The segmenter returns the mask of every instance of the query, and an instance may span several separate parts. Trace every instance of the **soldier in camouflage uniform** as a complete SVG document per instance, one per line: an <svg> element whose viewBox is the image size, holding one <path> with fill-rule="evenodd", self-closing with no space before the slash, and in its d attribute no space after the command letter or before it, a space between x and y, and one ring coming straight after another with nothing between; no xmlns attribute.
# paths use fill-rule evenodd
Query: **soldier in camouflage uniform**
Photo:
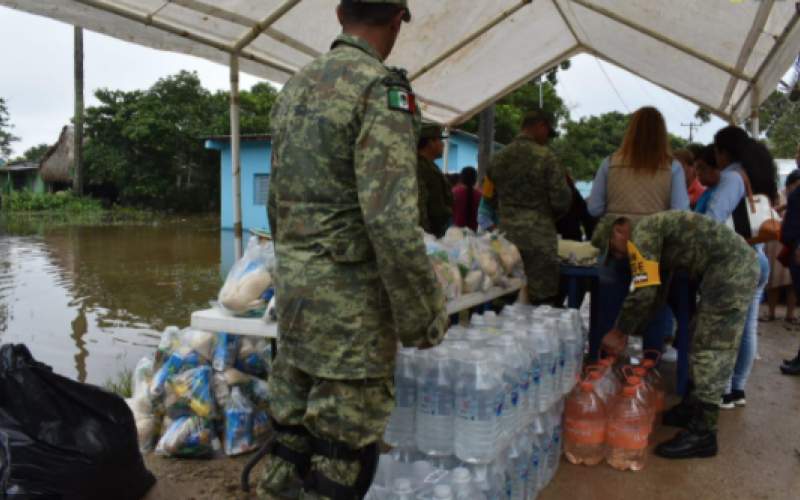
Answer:
<svg viewBox="0 0 800 500"><path fill-rule="evenodd" d="M533 304L554 304L559 290L559 266L556 221L569 212L572 194L563 170L555 154L547 145L551 138L557 137L555 116L547 110L533 110L525 115L520 135L493 157L488 168L483 193L487 204L499 213L499 230L518 247L524 262L529 298Z"/></svg>
<svg viewBox="0 0 800 500"><path fill-rule="evenodd" d="M428 260L418 220L415 149L422 119L405 73L384 66L404 20L411 19L405 0L343 0L336 10L345 32L333 42L332 50L297 73L285 86L271 113L274 143L268 214L276 245L276 295L280 337L279 352L271 373L272 413L275 436L258 491L264 499L355 499L364 497L377 467L378 445L395 403L393 379L397 343L424 348L441 343L447 317L443 295Z"/></svg>
<svg viewBox="0 0 800 500"><path fill-rule="evenodd" d="M442 128L436 125L424 125L422 131L417 150L420 224L424 231L439 238L443 237L452 218L453 212L454 197L450 183L444 174L434 161L443 157L443 151Z"/></svg>
<svg viewBox="0 0 800 500"><path fill-rule="evenodd" d="M627 346L627 335L638 335L651 318L665 303L672 272L679 269L687 270L693 277L703 276L700 288L701 299L692 323L692 339L690 359L690 377L694 383L693 394L673 410L672 424L685 428L672 439L658 446L655 453L661 457L674 459L711 457L717 454L717 422L720 398L733 371L750 302L758 284L760 271L756 252L738 235L724 224L704 215L683 211L669 211L646 217L634 223L628 219L610 215L601 220L592 240L593 245L618 258L630 257L634 289L626 298L614 329L603 338L603 349L614 356ZM669 419L665 413L665 425Z"/></svg>

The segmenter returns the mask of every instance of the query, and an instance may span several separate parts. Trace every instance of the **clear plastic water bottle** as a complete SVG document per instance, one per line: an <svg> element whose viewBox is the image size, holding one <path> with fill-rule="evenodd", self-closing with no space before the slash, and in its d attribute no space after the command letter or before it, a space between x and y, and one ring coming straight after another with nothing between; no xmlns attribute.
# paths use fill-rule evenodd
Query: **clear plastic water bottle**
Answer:
<svg viewBox="0 0 800 500"><path fill-rule="evenodd" d="M451 486L447 485L437 485L434 489L433 499L438 500L452 500L454 499L452 490Z"/></svg>
<svg viewBox="0 0 800 500"><path fill-rule="evenodd" d="M485 496L476 483L473 482L469 469L460 466L452 471L451 479L453 495L456 500L486 500Z"/></svg>
<svg viewBox="0 0 800 500"><path fill-rule="evenodd" d="M531 458L529 470L529 477L527 491L527 496L528 500L534 500L538 494L539 490L538 482L540 463L541 449L534 430L536 424L532 424L526 431L531 445Z"/></svg>
<svg viewBox="0 0 800 500"><path fill-rule="evenodd" d="M537 489L540 491L546 487L548 483L548 471L549 459L551 451L551 445L552 433L549 427L549 420L546 413L541 413L535 417L532 428L539 446L539 462L537 478Z"/></svg>
<svg viewBox="0 0 800 500"><path fill-rule="evenodd" d="M523 408L521 392L528 376L527 363L519 348L518 343L510 331L489 342L488 347L494 349L500 353L504 369L504 380L507 391L503 408L503 417L504 433L511 436L520 429L523 421Z"/></svg>
<svg viewBox="0 0 800 500"><path fill-rule="evenodd" d="M399 478L394 481L393 485L392 492L389 496L389 500L415 500L416 497L414 493L411 480L407 478Z"/></svg>
<svg viewBox="0 0 800 500"><path fill-rule="evenodd" d="M417 384L415 365L415 359L416 349L411 348L407 349L399 349L397 355L394 382L396 394L396 406L387 425L384 438L385 442L393 446L415 443L415 427L417 404L416 398Z"/></svg>
<svg viewBox="0 0 800 500"><path fill-rule="evenodd" d="M576 376L578 373L580 344L579 339L579 334L575 329L570 312L566 311L562 313L560 324L561 328L561 336L564 346L565 357L564 370L562 376L562 394L568 394L576 384Z"/></svg>
<svg viewBox="0 0 800 500"><path fill-rule="evenodd" d="M507 495L505 489L505 478L501 469L496 462L489 464L469 464L467 467L471 474L473 482L488 500L507 500Z"/></svg>
<svg viewBox="0 0 800 500"><path fill-rule="evenodd" d="M556 320L552 318L548 318L545 322L545 327L551 343L554 355L550 368L551 385L552 389L550 403L551 407L559 399L562 393L562 382L563 364L565 360L565 354L564 345L560 337L559 332L558 324Z"/></svg>
<svg viewBox="0 0 800 500"><path fill-rule="evenodd" d="M421 357L417 382L416 444L420 451L429 455L452 455L454 451L454 426L455 414L453 384L453 379L450 369L447 350L435 348L428 351Z"/></svg>
<svg viewBox="0 0 800 500"><path fill-rule="evenodd" d="M543 324L537 322L531 329L531 344L538 356L540 363L540 368L538 378L534 372L534 384L538 389L538 399L537 404L539 412L544 412L549 408L552 394L552 381L550 375L551 366L554 360L553 353L553 347L546 330Z"/></svg>
<svg viewBox="0 0 800 500"><path fill-rule="evenodd" d="M488 462L494 456L501 437L503 403L502 382L492 370L485 353L481 351L473 351L463 362L455 387L457 415L455 423L455 453L458 458L469 463Z"/></svg>
<svg viewBox="0 0 800 500"><path fill-rule="evenodd" d="M458 458L453 455L446 456L428 456L427 460L434 470L447 471L453 470L459 466L461 462Z"/></svg>
<svg viewBox="0 0 800 500"><path fill-rule="evenodd" d="M562 426L561 413L557 405L554 405L548 412L549 426L551 434L551 449L548 458L547 484L551 481L555 475L560 465L560 458L562 450Z"/></svg>
<svg viewBox="0 0 800 500"><path fill-rule="evenodd" d="M476 350L484 348L489 339L489 335L486 333L482 327L471 326L465 334L464 340L468 343L470 349Z"/></svg>
<svg viewBox="0 0 800 500"><path fill-rule="evenodd" d="M515 331L515 338L522 354L526 365L526 372L520 388L521 398L521 412L520 421L523 423L529 422L531 415L538 412L538 385L536 385L534 378L538 369L539 362L538 355L532 344L531 337L526 329L517 328Z"/></svg>
<svg viewBox="0 0 800 500"><path fill-rule="evenodd" d="M497 316L497 314L493 311L486 311L483 316L486 330L490 335L498 335L501 331L503 324L503 318Z"/></svg>
<svg viewBox="0 0 800 500"><path fill-rule="evenodd" d="M516 420L516 414L511 404L512 387L514 378L513 374L505 364L503 358L501 351L488 347L482 351L486 354L491 371L497 375L501 382L502 401L501 405L502 433L508 435L513 432L513 426Z"/></svg>
<svg viewBox="0 0 800 500"><path fill-rule="evenodd" d="M529 478L530 464L531 444L528 440L526 432L519 432L517 439L513 440L508 449L508 456L513 466L512 485L512 500L525 500L527 492Z"/></svg>
<svg viewBox="0 0 800 500"><path fill-rule="evenodd" d="M402 445L393 448L389 453L389 455L396 463L403 464L410 464L424 459L425 455L417 449L416 445Z"/></svg>

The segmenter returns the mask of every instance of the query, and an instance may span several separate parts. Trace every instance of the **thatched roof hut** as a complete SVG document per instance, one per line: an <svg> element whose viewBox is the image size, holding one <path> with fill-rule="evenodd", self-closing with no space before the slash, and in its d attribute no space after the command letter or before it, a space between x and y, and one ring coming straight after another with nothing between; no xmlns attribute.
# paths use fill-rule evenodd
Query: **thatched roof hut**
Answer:
<svg viewBox="0 0 800 500"><path fill-rule="evenodd" d="M72 169L74 161L74 129L72 125L68 125L63 128L58 141L45 155L40 164L40 175L45 182L52 183L72 183Z"/></svg>

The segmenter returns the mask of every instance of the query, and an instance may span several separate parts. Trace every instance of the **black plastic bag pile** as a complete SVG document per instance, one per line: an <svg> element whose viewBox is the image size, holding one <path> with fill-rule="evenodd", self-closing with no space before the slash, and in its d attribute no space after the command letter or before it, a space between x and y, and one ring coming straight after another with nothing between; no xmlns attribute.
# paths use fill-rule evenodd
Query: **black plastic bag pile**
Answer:
<svg viewBox="0 0 800 500"><path fill-rule="evenodd" d="M25 345L4 345L0 350L0 499L7 494L48 495L55 494L71 499L136 500L144 496L156 480L146 468L139 450L137 431L132 413L123 399L101 388L71 380L53 373L51 368L35 360ZM4 436L7 440L7 453L3 456Z"/></svg>

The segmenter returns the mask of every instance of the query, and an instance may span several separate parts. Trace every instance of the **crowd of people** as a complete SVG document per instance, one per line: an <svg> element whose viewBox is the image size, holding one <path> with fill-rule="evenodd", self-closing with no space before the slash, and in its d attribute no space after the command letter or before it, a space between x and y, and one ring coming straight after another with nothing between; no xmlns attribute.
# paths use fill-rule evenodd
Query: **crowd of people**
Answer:
<svg viewBox="0 0 800 500"><path fill-rule="evenodd" d="M521 249L528 279L528 297L531 303L563 307L565 295L560 289L556 251L558 238L592 242L598 220L605 232L600 236L598 329L603 332L617 332L629 312L625 333L642 336L644 351L655 358L665 351L665 340L674 338L675 317L665 297L670 278L664 278L665 268L689 270L701 297L694 319L705 323L704 331L694 334L690 391L682 404L666 416L666 421L688 429L656 451L667 458L716 455L717 411L746 406L745 390L757 353L758 321L773 321L781 293L785 292L787 305L786 323L799 324L794 312L796 295L790 273L800 274L800 193L793 204L791 194L800 182L800 169L788 176L785 190L777 190L777 166L768 149L739 127L726 127L717 132L711 145L691 144L684 149L671 152L665 120L657 109L645 106L634 113L619 149L600 163L589 198L585 201L547 143L558 134L553 114L541 109L526 113L519 136L492 158L481 191L477 191L475 169L468 166L461 174L441 175L440 185L449 180L453 192L441 195L451 200L452 216L446 225L501 231ZM733 214L750 194L766 196L780 215L786 214L783 240L752 244L744 254L738 246L744 240L716 234L731 233ZM623 227L628 223L626 246L631 240L641 261L661 265L660 276L637 276L631 264L633 251L623 246L616 254L609 251L616 226ZM720 250L688 236L690 231L724 243L721 250L746 271L727 269L723 275L715 275L722 262L710 263L699 251L709 255ZM676 249L692 257L681 265L663 261L663 256ZM800 375L800 353L781 367L784 374ZM661 286L663 293L637 292L642 279ZM656 241L672 248L651 248L649 259L642 248ZM758 316L765 288L768 292L768 311ZM699 214L717 222L720 228L703 226ZM637 304L636 321L631 320L630 304ZM419 147L421 156L427 144L424 133ZM783 260L778 257L784 247L791 258ZM613 351L614 343L608 338L603 347ZM677 229L686 234L681 239L671 233ZM755 278L747 273L752 259ZM421 186L420 192L432 190Z"/></svg>
<svg viewBox="0 0 800 500"><path fill-rule="evenodd" d="M751 245L726 222L740 211L747 191L778 201L776 167L767 149L736 127L722 128L709 146L671 152L664 117L653 107L634 112L622 145L600 165L589 200L583 200L549 143L559 133L555 115L544 109L526 111L517 137L491 159L483 180L472 167L451 180L434 164L445 152L440 127L422 125L421 111L405 72L383 65L411 14L407 0L341 0L336 12L343 29L328 52L295 74L278 96L270 118L273 135L273 169L269 189L268 215L276 250L275 296L281 340L270 375L272 439L258 494L266 498L360 498L366 492L377 465L380 440L394 406L394 363L399 345L426 350L442 342L449 323L444 297L427 256L423 232L442 237L450 225L502 232L520 250L527 277L527 296L532 304L563 305L557 250L559 237L587 240L601 251L599 270L600 327L604 329L602 349L613 357L626 348L629 335L643 336L645 347L658 355L674 329L674 318L666 299L673 270L688 271L698 285L701 300L696 306L690 363L690 387L681 403L664 414L664 424L683 428L675 437L657 447L656 453L669 459L716 456L718 409L745 405L745 387L756 353L759 299L770 280L770 266L762 244ZM774 258L789 265L793 283L800 287L800 191L787 189L782 244ZM786 374L800 374L800 352L781 368ZM787 282L780 277L772 280L772 290Z"/></svg>

